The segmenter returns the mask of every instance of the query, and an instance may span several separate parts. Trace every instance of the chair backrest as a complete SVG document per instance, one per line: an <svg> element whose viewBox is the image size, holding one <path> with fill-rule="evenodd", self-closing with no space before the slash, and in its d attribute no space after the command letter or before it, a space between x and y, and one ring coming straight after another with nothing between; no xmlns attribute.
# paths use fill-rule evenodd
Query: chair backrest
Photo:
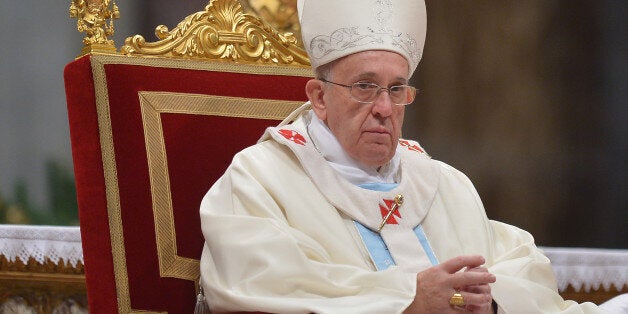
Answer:
<svg viewBox="0 0 628 314"><path fill-rule="evenodd" d="M202 11L190 15L173 30L162 34L159 42L147 43L139 36L128 38L120 53L97 53L98 45L86 45L86 54L65 66L65 80L84 258L89 308L92 313L125 313L141 311L177 313L190 313L194 310L199 268L199 259L203 244L198 212L200 201L213 182L223 173L236 152L255 143L266 127L274 125L306 100L304 87L311 74L306 55L290 34L280 35L257 17L243 13L237 0L214 0Z"/></svg>

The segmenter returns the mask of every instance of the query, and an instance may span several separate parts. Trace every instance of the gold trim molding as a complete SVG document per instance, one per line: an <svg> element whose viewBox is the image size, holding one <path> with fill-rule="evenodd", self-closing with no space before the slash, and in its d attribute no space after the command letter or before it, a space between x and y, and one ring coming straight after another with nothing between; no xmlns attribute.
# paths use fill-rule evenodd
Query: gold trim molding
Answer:
<svg viewBox="0 0 628 314"><path fill-rule="evenodd" d="M0 272L15 272L22 273L26 272L30 274L39 273L45 274L48 273L61 274L84 275L84 266L80 261L74 266L61 259L57 262L52 261L50 258L46 257L44 263L40 263L30 256L27 261L23 261L18 257L13 261L9 261L4 255L0 255Z"/></svg>
<svg viewBox="0 0 628 314"><path fill-rule="evenodd" d="M0 255L0 313L87 313L87 303L84 272L82 263L78 262L75 266L60 259L57 263L46 257L42 264L31 257L26 261L22 261L19 257L11 261L5 255Z"/></svg>
<svg viewBox="0 0 628 314"><path fill-rule="evenodd" d="M166 26L161 25L156 28L155 33L160 40L156 42L146 42L142 35L137 35L127 38L120 52L126 55L154 56L175 58L229 60L245 63L265 63L287 65L299 65L305 67L310 65L307 53L298 43L296 36L292 33L288 32L281 34L274 30L272 26L258 17L244 12L240 3L236 0L211 0L204 11L197 12L187 17L170 32Z"/></svg>

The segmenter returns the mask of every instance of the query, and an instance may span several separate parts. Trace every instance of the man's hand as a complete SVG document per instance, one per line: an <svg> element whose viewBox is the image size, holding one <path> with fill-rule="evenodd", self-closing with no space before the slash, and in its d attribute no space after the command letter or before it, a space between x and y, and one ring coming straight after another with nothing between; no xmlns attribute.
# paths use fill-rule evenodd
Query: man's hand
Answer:
<svg viewBox="0 0 628 314"><path fill-rule="evenodd" d="M489 283L495 282L496 277L485 268L480 266L486 262L482 256L458 256L436 266L427 269L417 274L417 287L414 301L404 313L459 313L463 311L482 313L491 313L492 298ZM456 291L464 297L465 307L455 308L449 304L449 300ZM465 271L459 273L464 267Z"/></svg>
<svg viewBox="0 0 628 314"><path fill-rule="evenodd" d="M479 294L483 294L487 295L491 297L490 301L481 305L475 305L467 304L465 307L466 310L477 313L493 313L492 308L492 302L491 289L487 282L486 284L470 285L465 287L461 287L459 291L465 291L471 293ZM488 269L484 267L477 267L473 268L467 267L464 272L477 272L488 273Z"/></svg>

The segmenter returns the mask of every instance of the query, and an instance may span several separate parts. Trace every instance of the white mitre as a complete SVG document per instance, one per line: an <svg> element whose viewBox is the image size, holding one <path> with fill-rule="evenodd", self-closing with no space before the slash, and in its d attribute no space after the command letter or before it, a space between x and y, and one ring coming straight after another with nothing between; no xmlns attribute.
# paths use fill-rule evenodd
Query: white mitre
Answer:
<svg viewBox="0 0 628 314"><path fill-rule="evenodd" d="M422 56L426 33L426 8L423 0L298 0L297 4L303 41L313 69L345 56L361 51L372 50L385 50L399 53L407 59L409 64L409 77L414 72Z"/></svg>

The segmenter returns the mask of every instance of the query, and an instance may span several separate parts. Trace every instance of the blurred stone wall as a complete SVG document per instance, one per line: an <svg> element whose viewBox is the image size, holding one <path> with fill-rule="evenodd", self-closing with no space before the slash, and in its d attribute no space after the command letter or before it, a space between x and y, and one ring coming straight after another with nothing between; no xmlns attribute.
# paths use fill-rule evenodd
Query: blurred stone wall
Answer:
<svg viewBox="0 0 628 314"><path fill-rule="evenodd" d="M516 225L531 232L540 245L619 247L627 247L628 205L626 198L626 135L627 111L624 86L609 90L609 84L619 84L609 71L626 66L625 54L609 57L609 51L626 51L624 22L626 3L616 1L497 1L427 0L428 32L424 56L414 81L421 91L416 101L406 114L405 136L419 139L433 157L451 164L466 173L476 185L490 218Z"/></svg>

